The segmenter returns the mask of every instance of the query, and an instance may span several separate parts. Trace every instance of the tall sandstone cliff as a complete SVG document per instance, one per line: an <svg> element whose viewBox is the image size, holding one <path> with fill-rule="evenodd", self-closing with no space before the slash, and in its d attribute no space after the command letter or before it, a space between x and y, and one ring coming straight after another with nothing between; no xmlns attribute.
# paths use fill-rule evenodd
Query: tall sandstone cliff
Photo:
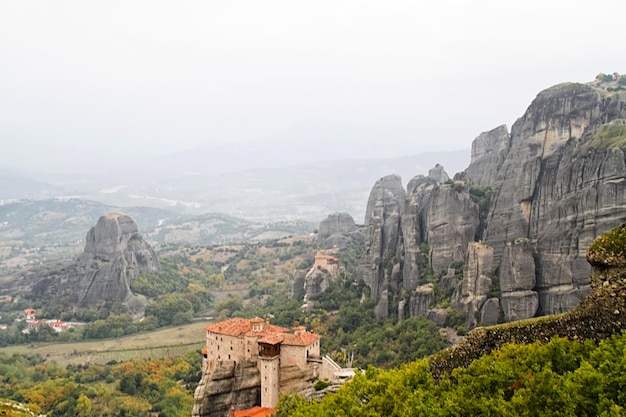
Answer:
<svg viewBox="0 0 626 417"><path fill-rule="evenodd" d="M34 296L41 297L63 298L71 305L78 307L94 306L106 301L118 302L125 305L133 312L141 312L144 306L130 291L130 282L135 275L142 272L153 272L161 269L153 248L139 235L137 224L127 215L119 213L110 213L100 217L96 225L91 228L87 234L85 248L72 264L60 270L51 272L33 286Z"/></svg>
<svg viewBox="0 0 626 417"><path fill-rule="evenodd" d="M431 177L418 176L409 181L406 192L399 176L384 177L375 184L369 199L365 218L367 252L362 263L363 277L377 303L376 314L379 320L398 313L399 317L429 314L423 306L423 284L430 283L447 295L453 308L464 313L466 325L492 324L496 321L510 321L571 310L589 293L590 266L585 259L586 250L595 238L626 220L626 119L626 94L596 82L592 84L561 84L540 93L508 133L506 126L500 126L477 137L472 146L472 160L465 171L442 183L441 168ZM431 312L437 307L432 300Z"/></svg>

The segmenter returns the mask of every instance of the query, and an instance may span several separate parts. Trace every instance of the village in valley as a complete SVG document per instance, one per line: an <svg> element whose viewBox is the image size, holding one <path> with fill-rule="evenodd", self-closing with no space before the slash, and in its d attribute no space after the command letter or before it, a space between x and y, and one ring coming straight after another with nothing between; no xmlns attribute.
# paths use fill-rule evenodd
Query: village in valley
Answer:
<svg viewBox="0 0 626 417"><path fill-rule="evenodd" d="M29 334L34 331L38 331L42 326L46 326L55 331L53 332L60 333L77 326L82 326L86 323L76 322L65 322L58 319L38 319L36 310L32 308L28 308L19 312L14 320L17 323L25 323L21 331L24 334ZM0 330L7 330L8 326L5 322L0 325ZM12 297L8 296L5 298L5 302L12 302Z"/></svg>

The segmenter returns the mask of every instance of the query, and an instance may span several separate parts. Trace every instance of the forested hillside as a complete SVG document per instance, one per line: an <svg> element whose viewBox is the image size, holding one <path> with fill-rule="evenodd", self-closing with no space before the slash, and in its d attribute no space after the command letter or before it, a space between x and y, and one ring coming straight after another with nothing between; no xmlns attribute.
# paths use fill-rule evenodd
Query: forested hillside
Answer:
<svg viewBox="0 0 626 417"><path fill-rule="evenodd" d="M433 378L426 360L417 361L389 371L384 371L371 367L357 376L333 395L327 396L320 402L307 402L296 395L283 397L278 406L279 415L286 417L385 416L390 417L433 416L623 416L626 411L626 354L626 335L618 335L597 345L593 341L581 342L557 338L545 343L538 342L528 345L510 344L473 362L468 368L456 368L451 375L445 374L437 383Z"/></svg>
<svg viewBox="0 0 626 417"><path fill-rule="evenodd" d="M159 417L186 416L190 415L193 401L191 394L199 379L201 362L201 355L197 352L191 352L176 359L148 359L125 362L120 364L68 366L63 368L53 363L44 363L43 359L36 356L26 356L15 354L10 356L0 353L0 398L10 398L26 405L36 413L43 413L49 416L85 416L119 416L148 417L158 415Z"/></svg>
<svg viewBox="0 0 626 417"><path fill-rule="evenodd" d="M626 407L626 397L623 393L626 386L626 337L624 333L626 317L626 223L602 235L591 244L587 257L594 270L590 279L592 291L574 310L563 314L473 330L463 342L428 358L388 371L371 368L343 387L337 394L326 397L321 403L307 402L297 396L284 397L279 407L281 415L302 417L331 415L360 416L364 415L405 416L474 416L479 415L524 416L616 416L623 415Z"/></svg>

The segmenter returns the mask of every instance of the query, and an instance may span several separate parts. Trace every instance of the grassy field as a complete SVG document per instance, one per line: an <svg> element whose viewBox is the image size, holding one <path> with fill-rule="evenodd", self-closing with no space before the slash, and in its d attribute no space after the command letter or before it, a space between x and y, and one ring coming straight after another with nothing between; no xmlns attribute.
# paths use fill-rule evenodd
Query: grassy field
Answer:
<svg viewBox="0 0 626 417"><path fill-rule="evenodd" d="M114 360L119 362L128 360L148 358L159 358L180 356L190 350L200 350L205 343L205 329L207 322L202 321L182 326L164 329L148 333L143 333L119 338L70 343L33 344L0 348L0 353L12 354L17 353L28 355L36 354L49 361L53 361L61 366L91 363L103 364Z"/></svg>

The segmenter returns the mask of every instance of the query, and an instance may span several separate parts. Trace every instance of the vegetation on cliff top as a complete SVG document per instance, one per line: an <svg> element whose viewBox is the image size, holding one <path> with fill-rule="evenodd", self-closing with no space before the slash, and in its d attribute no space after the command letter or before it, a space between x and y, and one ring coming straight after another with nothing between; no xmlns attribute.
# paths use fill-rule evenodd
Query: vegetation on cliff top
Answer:
<svg viewBox="0 0 626 417"><path fill-rule="evenodd" d="M591 143L592 147L600 149L610 149L615 148L626 149L626 120L622 119L618 119L609 124L601 126L595 134Z"/></svg>
<svg viewBox="0 0 626 417"><path fill-rule="evenodd" d="M434 355L429 359L431 370L436 377L449 372L458 367L466 367L474 360L508 343L531 343L537 341L545 342L556 336L569 338L573 340L590 340L599 341L624 331L626 320L626 289L624 251L626 240L626 222L617 228L602 235L595 240L588 251L588 257L594 268L594 273L591 279L592 291L574 310L558 315L547 316L482 328L475 329L460 343Z"/></svg>
<svg viewBox="0 0 626 417"><path fill-rule="evenodd" d="M597 266L613 267L626 266L626 222L617 228L604 234L598 238L591 244L587 253L587 259L592 265ZM622 126L625 128L624 132L626 141L626 126Z"/></svg>

